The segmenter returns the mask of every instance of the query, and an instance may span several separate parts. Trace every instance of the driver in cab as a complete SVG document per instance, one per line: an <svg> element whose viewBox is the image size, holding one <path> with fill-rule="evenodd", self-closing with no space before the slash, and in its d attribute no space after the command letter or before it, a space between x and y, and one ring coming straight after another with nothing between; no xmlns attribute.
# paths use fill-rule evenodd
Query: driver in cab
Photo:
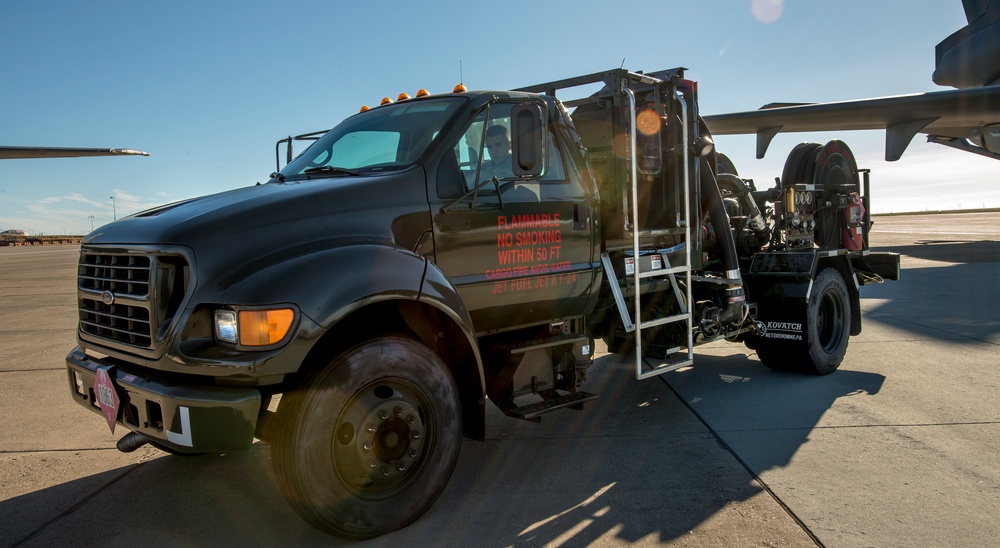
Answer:
<svg viewBox="0 0 1000 548"><path fill-rule="evenodd" d="M506 127L499 125L493 125L487 129L485 137L485 145L490 159L482 162L481 180L486 180L495 177L501 180L513 178L512 163L510 151L510 143Z"/></svg>

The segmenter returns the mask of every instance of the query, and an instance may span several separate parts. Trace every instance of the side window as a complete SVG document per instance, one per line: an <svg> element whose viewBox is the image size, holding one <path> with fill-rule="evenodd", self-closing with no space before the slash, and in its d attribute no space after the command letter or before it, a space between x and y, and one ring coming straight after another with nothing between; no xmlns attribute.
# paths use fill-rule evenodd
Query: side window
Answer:
<svg viewBox="0 0 1000 548"><path fill-rule="evenodd" d="M551 131L546 132L546 144L548 151L547 156L549 164L541 180L555 182L566 180L566 175L565 166L562 159L562 156L555 144Z"/></svg>
<svg viewBox="0 0 1000 548"><path fill-rule="evenodd" d="M540 178L523 181L514 177L510 149L510 111L514 103L497 102L493 104L474 118L453 147L453 155L461 173L465 193L477 185L494 177L501 181L501 190L504 201L536 201L547 196L557 196L562 194L558 188L544 189L547 185L557 185L566 180L566 170L550 129L546 128L547 165ZM481 189L478 198L487 202L496 200L496 189L488 184ZM450 190L447 194L457 193L453 183L445 183ZM439 195L444 196L439 188Z"/></svg>
<svg viewBox="0 0 1000 548"><path fill-rule="evenodd" d="M486 123L487 110L477 116L466 130L455 146L455 154L458 159L459 166L465 180L466 190L470 190L475 186L477 173L481 168L481 162L484 158L485 148L483 140ZM489 160L488 155L485 159Z"/></svg>

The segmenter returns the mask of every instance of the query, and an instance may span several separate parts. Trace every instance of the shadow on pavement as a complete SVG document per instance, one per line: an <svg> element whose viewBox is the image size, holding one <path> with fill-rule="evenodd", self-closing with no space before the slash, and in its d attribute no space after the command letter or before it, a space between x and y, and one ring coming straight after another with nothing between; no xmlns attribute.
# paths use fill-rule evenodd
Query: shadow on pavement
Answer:
<svg viewBox="0 0 1000 548"><path fill-rule="evenodd" d="M514 420L490 411L490 438L484 442L465 441L456 471L444 493L428 513L407 528L361 544L368 546L432 545L439 546L577 545L677 541L706 545L730 545L779 539L786 545L811 545L810 539L764 492L747 472L661 380L635 381L631 363L609 355L596 361L588 388L602 397L582 411L564 411L546 416L541 425ZM49 508L53 515L15 537L2 538L2 545L16 545L32 534L24 546L76 544L227 545L337 545L345 542L314 530L291 511L274 484L268 445L256 444L248 452L190 457L164 456L133 466L119 468L0 502L0 524L16 519L21 508ZM876 388L873 378L833 375L837 382L757 371L747 380L744 360L702 356L705 367L696 376L686 372L669 381L698 413L746 416L747 398L760 397L772 405L774 393L783 394L783 411L760 408L756 412L795 416L795 425L809 427L838 396ZM779 467L797 448L792 438L766 464Z"/></svg>
<svg viewBox="0 0 1000 548"><path fill-rule="evenodd" d="M865 320L889 324L920 335L949 341L954 343L977 344L984 341L1000 342L1000 316L995 309L1000 300L1000 241L956 242L927 240L914 245L880 248L880 250L892 251L917 259L951 263L947 265L903 269L901 281L863 287L861 291L862 299L878 299L863 305Z"/></svg>
<svg viewBox="0 0 1000 548"><path fill-rule="evenodd" d="M671 386L705 422L711 425L721 438L755 474L786 466L800 447L809 442L809 436L838 399L873 396L880 391L885 379L883 375L841 369L833 374L819 377L771 370L762 365L751 351L744 349L743 353L724 356L698 355L696 368L665 377Z"/></svg>
<svg viewBox="0 0 1000 548"><path fill-rule="evenodd" d="M138 464L107 471L0 502L0 524L15 523L32 520L23 509L43 510L66 505L65 509L45 522L32 524L30 530L12 527L17 535L0 534L0 545L23 546L78 545L162 545L255 544L262 545L324 543L328 537L307 527L288 507L275 486L271 472L269 447L257 443L249 451L221 455L179 456L166 455Z"/></svg>
<svg viewBox="0 0 1000 548"><path fill-rule="evenodd" d="M893 252L920 259L963 264L991 262L1000 262L1000 241L985 240L981 241L941 240L923 240L911 245L900 246L878 247L877 251Z"/></svg>

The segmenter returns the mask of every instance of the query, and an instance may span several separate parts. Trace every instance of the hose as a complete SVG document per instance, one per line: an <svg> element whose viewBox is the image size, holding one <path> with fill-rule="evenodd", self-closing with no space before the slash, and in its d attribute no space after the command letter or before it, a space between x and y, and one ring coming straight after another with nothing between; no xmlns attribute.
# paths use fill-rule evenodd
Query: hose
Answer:
<svg viewBox="0 0 1000 548"><path fill-rule="evenodd" d="M770 240L770 231L764 220L757 204L751 195L750 190L743 180L734 174L722 173L717 176L717 183L720 189L728 190L739 203L743 211L747 212L748 225L753 233L758 249Z"/></svg>
<svg viewBox="0 0 1000 548"><path fill-rule="evenodd" d="M709 220L717 235L717 242L726 278L731 281L726 290L726 302L725 307L713 320L722 326L740 322L742 318L745 301L745 295L741 278L735 243L728 216L726 212L719 185L710 167L702 163L700 182L702 189L702 210L708 212Z"/></svg>

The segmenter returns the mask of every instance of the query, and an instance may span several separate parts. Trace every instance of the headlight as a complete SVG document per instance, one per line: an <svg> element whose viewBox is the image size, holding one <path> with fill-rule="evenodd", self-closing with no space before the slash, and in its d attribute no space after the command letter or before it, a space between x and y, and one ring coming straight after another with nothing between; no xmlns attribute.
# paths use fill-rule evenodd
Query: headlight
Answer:
<svg viewBox="0 0 1000 548"><path fill-rule="evenodd" d="M236 312L232 310L215 310L215 332L217 340L228 343L236 344L238 340L238 325Z"/></svg>
<svg viewBox="0 0 1000 548"><path fill-rule="evenodd" d="M217 339L222 342L233 344L238 343L243 346L268 346L276 344L282 341L288 333L294 323L295 313L293 309L284 308L264 310L242 310L238 311L223 309L215 310L215 331Z"/></svg>

